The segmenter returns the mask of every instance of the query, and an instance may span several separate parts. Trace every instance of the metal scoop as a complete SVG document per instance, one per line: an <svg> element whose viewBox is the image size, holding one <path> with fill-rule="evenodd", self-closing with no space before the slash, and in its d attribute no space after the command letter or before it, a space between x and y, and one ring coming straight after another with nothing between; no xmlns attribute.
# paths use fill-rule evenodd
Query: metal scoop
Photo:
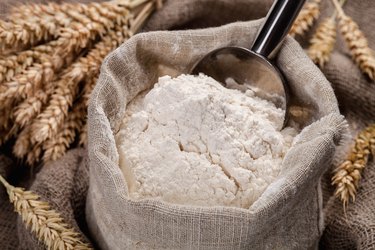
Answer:
<svg viewBox="0 0 375 250"><path fill-rule="evenodd" d="M193 68L192 73L195 74L203 73L214 78L226 87L231 88L238 89L245 92L249 90L259 97L273 102L277 108L281 108L285 111L284 122L284 126L287 120L287 110L289 98L289 94L288 87L282 74L274 64L270 61L277 52L284 38L288 33L293 23L306 0L275 0L275 1L269 12L263 25L260 29L254 42L250 50L242 47L226 47L217 49L204 56Z"/></svg>

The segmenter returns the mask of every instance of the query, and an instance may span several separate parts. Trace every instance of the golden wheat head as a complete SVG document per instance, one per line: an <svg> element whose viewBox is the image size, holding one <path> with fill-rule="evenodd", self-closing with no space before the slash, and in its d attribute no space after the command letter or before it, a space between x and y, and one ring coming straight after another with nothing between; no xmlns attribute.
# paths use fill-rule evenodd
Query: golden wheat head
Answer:
<svg viewBox="0 0 375 250"><path fill-rule="evenodd" d="M362 172L368 163L370 156L374 156L375 152L375 123L365 129L359 133L351 150L349 154L347 159L340 165L337 168L332 179L332 185L336 186L335 194L343 203L344 207L346 207L350 201L350 199L354 202L361 177Z"/></svg>
<svg viewBox="0 0 375 250"><path fill-rule="evenodd" d="M320 6L321 0L313 0L310 2L306 3L292 26L290 31L289 33L291 36L302 35L306 33L312 26L315 20L319 17L320 13Z"/></svg>
<svg viewBox="0 0 375 250"><path fill-rule="evenodd" d="M320 68L323 68L325 64L329 61L330 57L335 45L336 39L336 23L335 18L326 18L319 26L316 32L310 41L310 46L308 50L308 54L309 56L315 64L319 65Z"/></svg>
<svg viewBox="0 0 375 250"><path fill-rule="evenodd" d="M38 195L30 191L26 191L21 188L17 188L11 185L0 175L0 181L5 187L9 197L10 202L14 205L15 212L19 214L26 227L34 234L39 241L44 243L47 249L65 250L82 249L92 249L89 245L83 241L83 237L77 232L66 224L60 214L54 210L52 210L47 202L41 201Z"/></svg>

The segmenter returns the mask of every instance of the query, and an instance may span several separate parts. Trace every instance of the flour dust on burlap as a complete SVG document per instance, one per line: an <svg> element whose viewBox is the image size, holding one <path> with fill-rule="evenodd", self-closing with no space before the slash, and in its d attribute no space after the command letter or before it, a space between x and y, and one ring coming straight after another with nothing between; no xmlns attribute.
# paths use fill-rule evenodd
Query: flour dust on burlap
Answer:
<svg viewBox="0 0 375 250"><path fill-rule="evenodd" d="M250 90L244 94L237 90L227 89L210 77L202 75L196 76L182 75L176 78L161 77L156 85L147 94L139 95L128 107L120 132L116 136L117 144L120 154L120 166L127 181L130 197L134 199L149 198L157 198L171 203L207 206L221 205L248 208L278 176L283 158L290 147L297 132L294 128L286 128L280 131L276 128L282 127L284 114L282 110L275 107L272 103L254 96Z"/></svg>

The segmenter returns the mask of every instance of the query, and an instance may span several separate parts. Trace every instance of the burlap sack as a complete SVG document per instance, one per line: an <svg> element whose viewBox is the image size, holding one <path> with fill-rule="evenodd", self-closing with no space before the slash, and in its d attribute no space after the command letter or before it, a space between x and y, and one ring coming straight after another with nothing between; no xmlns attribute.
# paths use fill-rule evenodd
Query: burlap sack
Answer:
<svg viewBox="0 0 375 250"><path fill-rule="evenodd" d="M310 125L304 128L285 157L280 175L277 179L249 209L240 209L224 207L195 207L175 205L149 199L134 202L127 197L127 185L118 165L119 160L114 137L124 116L127 103L142 91L151 87L163 73L159 68L168 68L179 73L187 73L194 63L205 54L219 47L235 45L249 47L257 32L260 21L236 23L217 28L168 32L152 32L136 35L107 57L102 66L100 77L91 98L88 120L89 126L89 145L90 183L86 207L86 215L90 231L98 245L103 249L273 249L306 249L315 247L323 230L322 205L321 191L319 182L320 178L329 165L346 124L338 109L336 99L328 81L305 54L296 41L288 37L285 41L277 58L277 63L283 72L290 86L293 98L292 103L310 111L305 122Z"/></svg>

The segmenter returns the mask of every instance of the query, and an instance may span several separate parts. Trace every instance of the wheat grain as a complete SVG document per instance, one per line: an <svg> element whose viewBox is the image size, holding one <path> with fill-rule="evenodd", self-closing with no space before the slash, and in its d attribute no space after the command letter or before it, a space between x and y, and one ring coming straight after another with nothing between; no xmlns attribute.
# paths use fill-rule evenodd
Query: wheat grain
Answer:
<svg viewBox="0 0 375 250"><path fill-rule="evenodd" d="M26 191L21 188L17 188L11 185L0 175L0 181L5 187L9 197L10 202L14 205L15 212L19 214L26 227L37 237L39 241L43 242L48 249L70 249L92 249L89 245L83 241L83 237L71 227L66 224L60 214L51 208L47 202L41 201L38 195L30 191Z"/></svg>
<svg viewBox="0 0 375 250"><path fill-rule="evenodd" d="M375 149L375 123L360 132L355 140L355 143L346 161L345 161L340 165L337 168L332 179L332 185L336 186L335 195L337 197L343 202L344 207L346 207L350 201L350 200L355 201L356 192L359 186L359 182L361 178L361 173L368 163L371 153L374 157Z"/></svg>
<svg viewBox="0 0 375 250"><path fill-rule="evenodd" d="M329 61L331 53L333 51L336 40L336 23L335 16L325 19L319 26L316 32L310 41L310 46L308 50L308 54L314 63L318 65L323 68L325 64Z"/></svg>
<svg viewBox="0 0 375 250"><path fill-rule="evenodd" d="M320 13L320 6L321 0L313 0L310 2L306 3L292 26L290 32L288 33L292 36L301 35L301 36L307 32L312 26L315 20L319 17Z"/></svg>
<svg viewBox="0 0 375 250"><path fill-rule="evenodd" d="M358 25L351 17L347 16L340 5L337 0L332 0L337 10L339 22L340 30L345 40L354 61L359 67L367 76L373 80L375 79L375 62L374 51L369 47L368 42L364 34L360 29Z"/></svg>

